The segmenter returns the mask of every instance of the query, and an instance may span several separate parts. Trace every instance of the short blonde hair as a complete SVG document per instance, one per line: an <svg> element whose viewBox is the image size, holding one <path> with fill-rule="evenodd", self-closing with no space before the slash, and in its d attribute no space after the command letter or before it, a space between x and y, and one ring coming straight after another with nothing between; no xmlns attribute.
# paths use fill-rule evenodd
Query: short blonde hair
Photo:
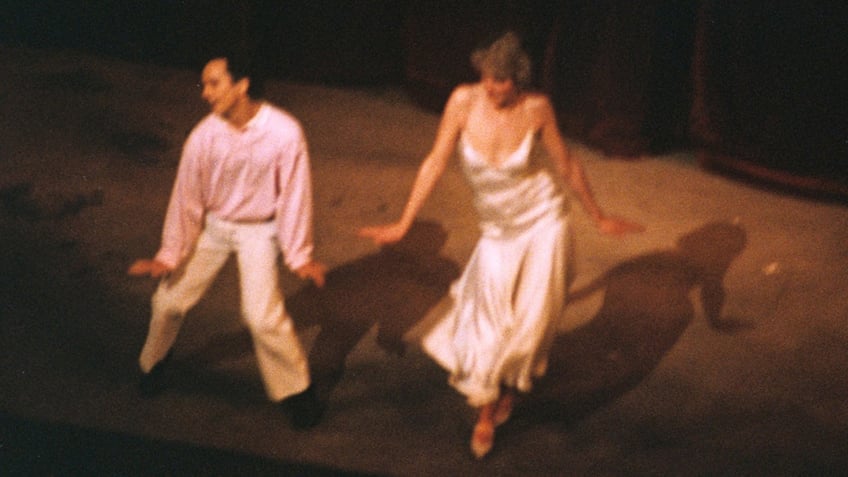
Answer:
<svg viewBox="0 0 848 477"><path fill-rule="evenodd" d="M524 89L530 86L532 78L532 72L531 61L528 54L522 49L520 38L515 33L510 31L499 38L487 47L476 50L471 54L471 63L479 74L490 74L500 80L512 79L519 88Z"/></svg>

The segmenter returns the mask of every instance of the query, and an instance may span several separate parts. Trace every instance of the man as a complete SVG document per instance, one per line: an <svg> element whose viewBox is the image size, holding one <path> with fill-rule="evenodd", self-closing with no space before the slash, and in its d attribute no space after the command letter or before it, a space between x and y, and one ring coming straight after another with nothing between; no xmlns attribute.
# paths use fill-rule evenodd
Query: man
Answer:
<svg viewBox="0 0 848 477"><path fill-rule="evenodd" d="M186 313L201 298L231 254L236 254L239 273L242 315L252 335L257 360L268 397L291 413L293 426L303 429L317 424L323 411L311 386L307 360L285 307L279 284L278 258L282 250L284 263L302 279L310 279L318 286L324 286L325 265L313 260L311 179L307 144L299 122L289 114L258 98L258 80L233 58L216 58L207 63L202 72L202 95L212 112L199 122L186 140L164 223L161 247L153 259L138 259L128 270L129 275L162 278L152 300L152 315L147 338L140 355L141 393L150 396L163 389L163 371Z"/></svg>

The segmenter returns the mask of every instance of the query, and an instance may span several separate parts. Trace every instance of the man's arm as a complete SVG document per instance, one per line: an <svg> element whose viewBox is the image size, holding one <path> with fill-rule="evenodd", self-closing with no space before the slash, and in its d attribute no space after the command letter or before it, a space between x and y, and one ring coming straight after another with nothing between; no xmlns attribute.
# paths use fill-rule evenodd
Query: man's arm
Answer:
<svg viewBox="0 0 848 477"><path fill-rule="evenodd" d="M133 276L141 276L148 275L154 278L161 277L178 267L193 246L199 235L203 224L204 211L200 181L200 158L203 153L197 129L188 138L183 150L168 206L162 232L162 239L159 251L153 259L138 259L130 266L127 273Z"/></svg>
<svg viewBox="0 0 848 477"><path fill-rule="evenodd" d="M282 155L278 168L278 182L280 189L276 210L276 219L278 226L278 237L286 266L302 279L310 279L319 287L324 286L326 267L313 259L313 201L310 164L307 144L302 132L298 126L295 140L291 145L291 150Z"/></svg>

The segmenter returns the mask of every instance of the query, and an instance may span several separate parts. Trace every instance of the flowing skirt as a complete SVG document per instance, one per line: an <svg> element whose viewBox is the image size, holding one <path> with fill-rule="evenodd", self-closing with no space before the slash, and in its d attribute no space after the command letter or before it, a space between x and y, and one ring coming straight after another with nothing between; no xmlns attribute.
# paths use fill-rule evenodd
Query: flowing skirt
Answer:
<svg viewBox="0 0 848 477"><path fill-rule="evenodd" d="M566 296L566 274L571 252L570 230L567 216L552 212L522 231L505 234L483 234L476 246L462 275L452 284L450 292L452 303L445 315L422 336L422 349L450 373L449 383L467 398L469 404L476 407L492 402L499 396L501 385L527 392L532 388L532 379L543 375L547 367L547 356L554 337L556 322L563 312Z"/></svg>

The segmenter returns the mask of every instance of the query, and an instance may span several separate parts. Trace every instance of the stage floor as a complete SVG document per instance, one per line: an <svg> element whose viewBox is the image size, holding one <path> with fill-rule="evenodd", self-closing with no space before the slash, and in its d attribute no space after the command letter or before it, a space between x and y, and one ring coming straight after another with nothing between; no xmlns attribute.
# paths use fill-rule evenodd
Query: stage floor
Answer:
<svg viewBox="0 0 848 477"><path fill-rule="evenodd" d="M61 52L0 48L0 68L6 81L0 96L0 323L0 467L15 475L263 475L832 475L848 469L848 331L848 207L742 183L701 170L690 152L625 161L607 157L575 143L571 151L583 161L599 202L607 211L643 223L646 232L625 238L601 237L574 200L572 208L576 245L572 299L560 323L548 373L498 432L494 451L481 462L467 448L474 416L446 382L446 374L415 346L416 325L437 315L447 286L466 261L478 236L469 193L454 163L420 215L421 222L403 248L383 252L356 236L356 228L398 217L418 164L434 138L439 116L412 103L402 91L393 88L362 90L283 83L269 84L269 98L302 120L313 156L316 254L332 268L327 288L318 293L286 273L282 286L330 407L324 421L311 431L293 431L284 414L265 401L247 332L239 321L235 266L229 264L209 295L192 311L176 345L165 393L147 400L137 394L136 359L146 332L153 282L124 275L131 260L154 254L183 138L206 110L198 97L195 73ZM710 320L705 309L724 297L718 318ZM344 363L343 374L330 377L337 364Z"/></svg>

